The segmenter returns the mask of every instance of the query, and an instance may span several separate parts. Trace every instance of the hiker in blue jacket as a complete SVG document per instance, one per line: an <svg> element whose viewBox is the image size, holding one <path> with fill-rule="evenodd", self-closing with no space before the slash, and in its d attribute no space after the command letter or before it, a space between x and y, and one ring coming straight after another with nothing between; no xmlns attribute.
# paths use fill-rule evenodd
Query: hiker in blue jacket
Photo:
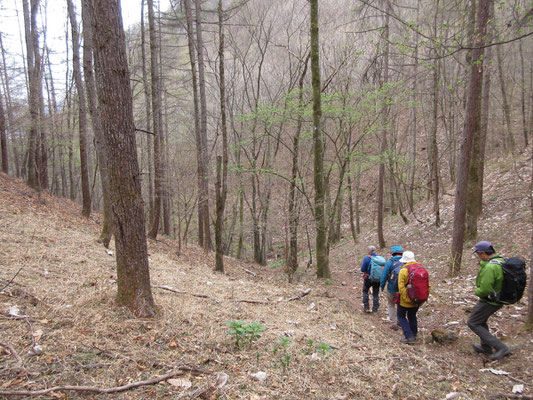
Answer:
<svg viewBox="0 0 533 400"><path fill-rule="evenodd" d="M399 270L403 264L399 261L402 256L403 252L402 246L398 245L396 246L392 246L391 251L391 256L387 261L384 267L380 282L381 291L384 291L388 305L388 314L391 324L389 329L397 330L399 329L397 317L396 305L394 301L395 294L398 292L398 276ZM387 290L385 291L385 285L387 285ZM393 272L397 272L394 275Z"/></svg>
<svg viewBox="0 0 533 400"><path fill-rule="evenodd" d="M377 255L375 246L372 245L368 247L368 255L364 259L361 267L361 271L363 274L363 300L364 312L368 313L373 312L377 312L379 307L379 290L380 282L374 282L370 279L371 267L371 258ZM369 290L372 286L373 304L373 308L370 312L369 301Z"/></svg>

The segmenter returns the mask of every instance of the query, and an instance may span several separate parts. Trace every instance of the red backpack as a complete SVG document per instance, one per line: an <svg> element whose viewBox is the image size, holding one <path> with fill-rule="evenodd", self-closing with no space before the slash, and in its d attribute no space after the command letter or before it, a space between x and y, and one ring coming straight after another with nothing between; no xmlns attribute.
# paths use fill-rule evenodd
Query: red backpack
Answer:
<svg viewBox="0 0 533 400"><path fill-rule="evenodd" d="M429 282L428 273L425 268L421 265L416 263L408 265L408 275L409 279L407 287L407 294L411 301L417 304L421 304L427 300L429 295Z"/></svg>

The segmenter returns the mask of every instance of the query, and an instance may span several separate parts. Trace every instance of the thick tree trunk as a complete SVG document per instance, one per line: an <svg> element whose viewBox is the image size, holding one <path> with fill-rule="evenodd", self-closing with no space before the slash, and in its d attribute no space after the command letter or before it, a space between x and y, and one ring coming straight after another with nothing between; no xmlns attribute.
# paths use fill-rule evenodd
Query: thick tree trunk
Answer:
<svg viewBox="0 0 533 400"><path fill-rule="evenodd" d="M118 0L94 0L94 11L92 15L96 79L104 139L108 154L110 195L114 217L114 229L116 248L117 272L117 303L131 309L138 317L149 317L155 315L155 305L151 291L145 228L145 218L141 190L140 173L137 160L135 131L132 106L132 96L130 86L125 40Z"/></svg>
<svg viewBox="0 0 533 400"><path fill-rule="evenodd" d="M317 278L331 278L331 273L329 266L329 258L327 242L327 231L325 211L324 158L324 148L325 136L322 130L321 86L319 53L319 49L318 0L310 0L310 34L311 48L310 52L313 94L313 142L314 164L314 186L315 190L314 205L316 236Z"/></svg>
<svg viewBox="0 0 533 400"><path fill-rule="evenodd" d="M480 112L482 86L484 45L486 37L487 26L487 22L489 18L489 8L493 0L479 0L477 10L476 37L474 42L475 46L472 52L472 66L469 78L463 135L458 162L454 212L454 221L451 254L451 258L449 266L449 276L455 276L460 274L465 232L465 223L468 177L472 150L472 146L474 133L480 122L479 116Z"/></svg>
<svg viewBox="0 0 533 400"><path fill-rule="evenodd" d="M72 36L73 64L73 74L78 96L79 118L78 124L79 130L79 143L81 171L82 199L82 215L88 218L91 213L91 197L89 179L87 152L87 109L85 92L85 88L82 80L79 45L80 41L76 16L72 0L67 0L69 18L71 26Z"/></svg>

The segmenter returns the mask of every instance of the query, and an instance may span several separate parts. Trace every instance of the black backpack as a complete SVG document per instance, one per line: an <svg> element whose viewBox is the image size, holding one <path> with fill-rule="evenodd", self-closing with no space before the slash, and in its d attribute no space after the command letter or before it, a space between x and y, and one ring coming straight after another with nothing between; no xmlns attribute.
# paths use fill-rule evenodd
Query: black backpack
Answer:
<svg viewBox="0 0 533 400"><path fill-rule="evenodd" d="M501 291L498 293L489 295L488 298L491 301L496 301L503 304L513 304L517 302L522 298L525 288L527 280L526 267L525 261L519 258L511 257L502 262L498 260L492 260L488 262L500 264L503 272L503 279Z"/></svg>

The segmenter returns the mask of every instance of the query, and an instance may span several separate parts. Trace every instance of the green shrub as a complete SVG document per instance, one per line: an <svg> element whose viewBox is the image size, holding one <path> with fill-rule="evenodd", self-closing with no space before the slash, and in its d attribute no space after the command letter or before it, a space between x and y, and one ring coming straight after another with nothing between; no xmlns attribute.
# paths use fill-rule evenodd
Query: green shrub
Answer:
<svg viewBox="0 0 533 400"><path fill-rule="evenodd" d="M230 328L230 331L226 334L234 336L235 342L236 347L241 348L246 344L251 345L255 340L259 338L266 328L262 326L259 322L254 322L247 324L243 321L234 320L230 321L226 321L226 325Z"/></svg>

